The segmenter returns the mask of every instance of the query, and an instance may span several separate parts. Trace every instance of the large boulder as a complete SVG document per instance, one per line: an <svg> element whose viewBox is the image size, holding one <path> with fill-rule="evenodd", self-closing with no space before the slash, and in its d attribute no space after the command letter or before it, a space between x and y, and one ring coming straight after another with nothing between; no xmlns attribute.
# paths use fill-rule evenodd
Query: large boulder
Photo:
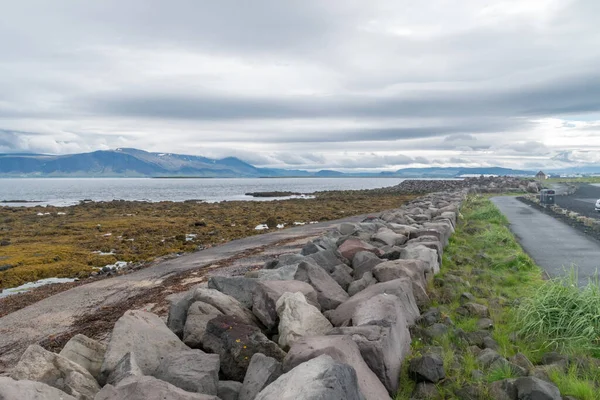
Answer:
<svg viewBox="0 0 600 400"><path fill-rule="evenodd" d="M362 240L354 238L350 238L345 240L338 249L342 256L350 261L352 261L356 253L363 251L368 251L373 253L379 256L379 249Z"/></svg>
<svg viewBox="0 0 600 400"><path fill-rule="evenodd" d="M379 264L385 261L377 256L371 252L365 251L361 251L356 253L353 259L352 263L352 267L354 271L353 275L356 280L360 279L365 273L370 272Z"/></svg>
<svg viewBox="0 0 600 400"><path fill-rule="evenodd" d="M276 307L276 302L284 293L289 292L293 293L300 292L305 295L308 303L320 309L320 305L318 301L318 296L314 288L307 283L298 281L260 281L257 285L253 298L253 306L252 311L258 318L268 329L272 329L278 325L278 317Z"/></svg>
<svg viewBox="0 0 600 400"><path fill-rule="evenodd" d="M150 376L143 376L139 377L131 377L121 382L118 386L106 385L97 395L95 400L192 400L219 400L216 396L189 392L179 388L169 383Z"/></svg>
<svg viewBox="0 0 600 400"><path fill-rule="evenodd" d="M252 356L251 361L249 366L240 391L238 400L254 400L258 394L260 392L266 387L282 375L283 371L281 362L278 361L261 353L257 353Z"/></svg>
<svg viewBox="0 0 600 400"><path fill-rule="evenodd" d="M351 283L348 287L348 293L351 297L370 286L376 284L377 282L372 273L373 272L367 271L369 272L364 273L361 278Z"/></svg>
<svg viewBox="0 0 600 400"><path fill-rule="evenodd" d="M174 294L167 297L167 299L170 303L167 324L168 328L175 333L178 337L182 338L188 310L191 304L194 302L193 297L193 290L186 291L188 292Z"/></svg>
<svg viewBox="0 0 600 400"><path fill-rule="evenodd" d="M14 380L8 377L0 377L0 399L5 400L76 400L76 398L67 394L60 390L41 382L39 382L28 380Z"/></svg>
<svg viewBox="0 0 600 400"><path fill-rule="evenodd" d="M97 380L98 380L100 376L101 368L106 350L106 345L81 334L77 334L69 340L59 354L64 357L82 366Z"/></svg>
<svg viewBox="0 0 600 400"><path fill-rule="evenodd" d="M261 353L280 361L282 360L285 354L276 343L269 340L256 326L247 324L236 316L221 315L213 319L208 323L206 332L203 341L203 345L204 349L220 356L221 365L221 369L224 375L228 379L241 382L244 378L252 356L257 353Z"/></svg>
<svg viewBox="0 0 600 400"><path fill-rule="evenodd" d="M302 262L299 266L294 278L297 280L308 283L314 288L317 293L317 297L322 310L329 310L335 308L348 299L348 295L340 285L322 268L308 263Z"/></svg>
<svg viewBox="0 0 600 400"><path fill-rule="evenodd" d="M221 400L239 400L239 395L242 388L242 383L234 381L218 381L218 398Z"/></svg>
<svg viewBox="0 0 600 400"><path fill-rule="evenodd" d="M134 353L129 352L122 357L106 380L106 384L117 385L122 381L130 377L135 376L139 377L144 375L137 363L135 357Z"/></svg>
<svg viewBox="0 0 600 400"><path fill-rule="evenodd" d="M352 276L348 270L349 267L344 264L342 264L334 267L331 273L331 277L339 284L342 289L346 291L348 287L354 280Z"/></svg>
<svg viewBox="0 0 600 400"><path fill-rule="evenodd" d="M356 372L358 383L360 390L366 399L379 400L391 399L384 385L380 382L378 378L363 360L358 347L349 336L320 336L303 338L296 342L285 358L283 364L284 371L287 372L301 364L320 356L324 354L330 356L337 362L350 365Z"/></svg>
<svg viewBox="0 0 600 400"><path fill-rule="evenodd" d="M217 309L222 313L226 315L234 315L249 324L259 324L252 312L242 305L239 301L232 297L222 293L220 291L213 289L199 288L194 291L193 297L195 301L201 301L211 305Z"/></svg>
<svg viewBox="0 0 600 400"><path fill-rule="evenodd" d="M328 317L334 326L348 326L358 306L375 296L379 294L388 294L398 296L408 326L413 326L420 314L413 294L412 281L406 278L401 278L394 280L369 286L369 287L353 296L334 310L328 312Z"/></svg>
<svg viewBox="0 0 600 400"><path fill-rule="evenodd" d="M252 295L256 286L256 280L243 277L234 277L214 276L209 279L208 283L208 287L219 291L234 298L247 308L251 310L252 304Z"/></svg>
<svg viewBox="0 0 600 400"><path fill-rule="evenodd" d="M35 344L28 347L13 370L11 376L17 380L28 380L41 382L60 390L80 400L93 400L100 387L92 375L83 367L60 355L46 350Z"/></svg>
<svg viewBox="0 0 600 400"><path fill-rule="evenodd" d="M275 269L262 269L258 270L250 271L245 275L247 278L251 278L257 281L284 280L293 280L298 267L299 262L294 264L291 264L282 266Z"/></svg>
<svg viewBox="0 0 600 400"><path fill-rule="evenodd" d="M218 376L220 367L219 356L215 354L207 354L200 350L187 350L170 354L162 360L154 375L157 378L170 383L186 391L206 394L217 395L218 391Z"/></svg>
<svg viewBox="0 0 600 400"><path fill-rule="evenodd" d="M391 246L403 245L407 240L406 236L395 232L389 228L385 227L378 230L376 234L371 238L375 241Z"/></svg>
<svg viewBox="0 0 600 400"><path fill-rule="evenodd" d="M440 267L438 260L438 254L436 250L433 250L421 244L416 245L407 247L402 250L400 257L402 259L412 259L421 260L425 262L428 266L425 274L435 274L439 273Z"/></svg>
<svg viewBox="0 0 600 400"><path fill-rule="evenodd" d="M145 311L129 310L116 322L110 338L102 367L102 378L108 377L122 358L129 352L135 353L137 363L141 371L146 375L152 375L163 358L174 352L189 349L165 324L157 315Z"/></svg>
<svg viewBox="0 0 600 400"><path fill-rule="evenodd" d="M199 301L192 303L188 311L187 318L183 333L183 342L190 347L195 348L201 348L202 344L202 341L208 322L215 317L223 314L220 310L209 304Z"/></svg>
<svg viewBox="0 0 600 400"><path fill-rule="evenodd" d="M382 263L376 266L372 273L379 282L385 282L401 278L409 278L412 282L413 293L418 306L422 307L428 305L430 300L426 290L427 284L425 273L427 267L425 262L420 260L395 260Z"/></svg>
<svg viewBox="0 0 600 400"><path fill-rule="evenodd" d="M280 318L279 327L279 345L284 349L291 347L295 341L305 336L309 336L324 335L332 329L331 323L321 313L317 308L307 303L306 299L301 292L293 293L283 293L276 303L277 312Z"/></svg>
<svg viewBox="0 0 600 400"><path fill-rule="evenodd" d="M365 399L358 386L357 375L354 369L349 365L338 362L328 355L322 355L297 366L277 379L258 394L255 400L313 400L318 399L361 400Z"/></svg>
<svg viewBox="0 0 600 400"><path fill-rule="evenodd" d="M494 382L490 385L489 392L495 399L504 400L530 399L533 400L561 400L562 398L559 390L554 384L535 377L525 377L509 379Z"/></svg>
<svg viewBox="0 0 600 400"><path fill-rule="evenodd" d="M342 264L347 264L350 262L340 254L337 250L333 249L323 250L316 253L310 254L307 258L314 260L317 265L323 268L328 272L331 273L336 266Z"/></svg>

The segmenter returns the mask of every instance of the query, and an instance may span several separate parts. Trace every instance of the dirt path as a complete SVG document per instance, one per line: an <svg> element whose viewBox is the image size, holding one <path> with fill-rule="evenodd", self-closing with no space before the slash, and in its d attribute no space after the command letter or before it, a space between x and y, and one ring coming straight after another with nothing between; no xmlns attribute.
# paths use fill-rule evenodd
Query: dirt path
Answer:
<svg viewBox="0 0 600 400"><path fill-rule="evenodd" d="M27 346L33 343L39 343L50 349L60 348L74 333L85 333L92 337L101 338L112 329L114 322L127 310L133 308L147 308L160 314L166 311L165 297L175 292L181 291L206 280L208 274L229 275L242 274L249 269L262 266L265 260L276 255L296 252L309 240L344 222L355 222L364 219L364 215L298 227L232 241L219 246L160 262L137 272L78 286L50 297L0 318L0 374L13 366Z"/></svg>

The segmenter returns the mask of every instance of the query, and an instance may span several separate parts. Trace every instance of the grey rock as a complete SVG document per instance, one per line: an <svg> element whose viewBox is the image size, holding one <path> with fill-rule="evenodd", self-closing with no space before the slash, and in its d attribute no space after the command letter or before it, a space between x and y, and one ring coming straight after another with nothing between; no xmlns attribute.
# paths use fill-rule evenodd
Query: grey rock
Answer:
<svg viewBox="0 0 600 400"><path fill-rule="evenodd" d="M164 357L173 352L189 349L164 323L159 317L154 314L142 311L129 310L116 322L110 338L102 367L102 377L108 377L122 358L129 352L135 353L137 363L142 372L146 375L152 374L156 369Z"/></svg>
<svg viewBox="0 0 600 400"><path fill-rule="evenodd" d="M209 321L205 335L203 339L203 345L205 350L220 355L221 369L225 377L230 380L243 381L245 375L252 356L256 353L261 353L278 360L282 360L285 354L276 343L269 340L256 326L246 324L236 316L221 315Z"/></svg>
<svg viewBox="0 0 600 400"><path fill-rule="evenodd" d="M408 239L405 235L399 234L388 228L384 227L379 229L375 235L373 235L373 240L384 244L390 246L396 246L403 245Z"/></svg>
<svg viewBox="0 0 600 400"><path fill-rule="evenodd" d="M477 301L476 300L475 296L467 292L463 292L465 293L462 293L459 299L460 304L463 305L466 303L473 302Z"/></svg>
<svg viewBox="0 0 600 400"><path fill-rule="evenodd" d="M410 377L417 382L427 382L436 383L445 378L445 371L441 357L435 354L427 354L420 357L413 358L409 364L408 372Z"/></svg>
<svg viewBox="0 0 600 400"><path fill-rule="evenodd" d="M183 337L183 332L187 317L187 313L190 306L193 302L193 290L168 296L167 299L170 303L170 305L167 322L168 328L181 338Z"/></svg>
<svg viewBox="0 0 600 400"><path fill-rule="evenodd" d="M440 321L441 319L441 313L439 309L440 308L431 308L421 315L417 322L417 323L425 326L429 326Z"/></svg>
<svg viewBox="0 0 600 400"><path fill-rule="evenodd" d="M403 278L408 278L412 280L413 293L419 307L424 307L430 303L430 299L426 291L427 283L425 274L426 266L425 262L418 260L397 260L393 261L387 261L376 266L373 270L373 274L379 282L385 282L396 279Z"/></svg>
<svg viewBox="0 0 600 400"><path fill-rule="evenodd" d="M355 279L360 279L365 273L370 272L379 264L380 264L384 261L371 252L367 251L358 251L354 256L352 263L352 267L354 271L353 275Z"/></svg>
<svg viewBox="0 0 600 400"><path fill-rule="evenodd" d="M331 273L336 266L342 264L347 264L350 262L342 256L337 250L329 249L331 250L325 250L312 254L307 257L315 261L317 265L323 268L328 272Z"/></svg>
<svg viewBox="0 0 600 400"><path fill-rule="evenodd" d="M388 302L370 316L369 312L373 305L366 304L362 309L358 309L353 319L354 326L337 328L333 329L329 335L348 335L358 346L363 359L384 385L389 393L395 393L398 389L399 378L402 362L410 352L411 339L405 320L402 308L396 296L390 295L380 295L372 297L368 302ZM388 312L380 312L385 309Z"/></svg>
<svg viewBox="0 0 600 400"><path fill-rule="evenodd" d="M342 223L338 228L338 230L341 234L346 236L351 235L357 230L357 228L355 224L345 222L347 223Z"/></svg>
<svg viewBox="0 0 600 400"><path fill-rule="evenodd" d="M445 325L440 323L436 323L424 329L424 333L427 338L431 340L438 339L442 337L447 334L449 330L448 326Z"/></svg>
<svg viewBox="0 0 600 400"><path fill-rule="evenodd" d="M416 385L414 390L412 394L412 399L419 400L429 400L442 399L441 395L437 388L435 384L422 382L416 383Z"/></svg>
<svg viewBox="0 0 600 400"><path fill-rule="evenodd" d="M256 287L256 282L255 280L242 277L234 277L214 276L209 279L208 286L211 289L215 289L238 300L244 306L249 309L252 307L252 299L253 293Z"/></svg>
<svg viewBox="0 0 600 400"><path fill-rule="evenodd" d="M220 400L215 396L188 392L177 387L167 382L155 378L151 376L142 376L140 377L131 377L121 382L118 386L106 385L97 395L94 400L190 400Z"/></svg>
<svg viewBox="0 0 600 400"><path fill-rule="evenodd" d="M302 262L299 265L296 273L294 279L310 284L314 288L317 293L317 298L322 310L329 310L337 307L349 298L348 294L344 290L323 268L308 263Z"/></svg>
<svg viewBox="0 0 600 400"><path fill-rule="evenodd" d="M495 381L488 385L488 394L491 399L498 400L517 400L517 392L514 383L514 379L505 379L507 380Z"/></svg>
<svg viewBox="0 0 600 400"><path fill-rule="evenodd" d="M307 303L303 294L299 292L295 293L286 292L278 300L276 304L277 312L280 320L279 325L279 336L278 340L279 344L284 350L288 348L301 337L310 336L324 335L332 329L332 325L327 318L323 316L317 308Z"/></svg>
<svg viewBox="0 0 600 400"><path fill-rule="evenodd" d="M414 259L424 261L427 265L426 274L430 274L434 275L439 273L440 268L437 251L431 249L421 244L404 248L401 254L400 259Z"/></svg>
<svg viewBox="0 0 600 400"><path fill-rule="evenodd" d="M297 366L279 378L259 393L255 400L315 400L320 399L361 400L365 399L358 386L357 375L354 369L349 365L338 362L328 355L322 355Z"/></svg>
<svg viewBox="0 0 600 400"><path fill-rule="evenodd" d="M346 240L339 246L338 250L342 256L352 262L354 257L358 252L364 251L368 251L378 255L380 251L375 247L368 243L362 240L354 238L351 238Z"/></svg>
<svg viewBox="0 0 600 400"><path fill-rule="evenodd" d="M348 295L353 296L368 287L377 283L377 280L373 276L371 272L365 272L361 278L351 283L348 288Z"/></svg>
<svg viewBox="0 0 600 400"><path fill-rule="evenodd" d="M544 400L562 400L559 389L553 384L534 377L522 377L520 378L503 380L498 383L495 382L494 393L498 393L500 399Z"/></svg>
<svg viewBox="0 0 600 400"><path fill-rule="evenodd" d="M234 315L249 324L257 324L258 322L253 313L241 304L238 300L215 289L199 288L195 290L193 295L194 301L200 301L212 306L224 314L229 315Z"/></svg>
<svg viewBox="0 0 600 400"><path fill-rule="evenodd" d="M28 380L14 380L8 377L0 377L0 399L5 400L75 400L76 398L67 394L60 390L44 383Z"/></svg>
<svg viewBox="0 0 600 400"><path fill-rule="evenodd" d="M488 309L485 305L469 302L458 308L456 311L459 315L483 318L489 318L490 314Z"/></svg>
<svg viewBox="0 0 600 400"><path fill-rule="evenodd" d="M93 376L83 367L66 358L54 353L48 351L37 345L30 345L21 357L18 363L12 371L11 377L17 380L28 380L41 382L60 390L80 400L92 400L100 388Z"/></svg>
<svg viewBox="0 0 600 400"><path fill-rule="evenodd" d="M261 353L257 353L253 355L251 360L239 394L239 400L254 400L261 391L281 376L283 371L281 362L278 361L271 357L268 357Z"/></svg>
<svg viewBox="0 0 600 400"><path fill-rule="evenodd" d="M189 309L183 333L183 342L188 346L194 348L201 348L202 344L202 339L206 330L206 326L211 319L223 313L213 306L198 300L197 302L192 303Z"/></svg>
<svg viewBox="0 0 600 400"><path fill-rule="evenodd" d="M271 280L293 280L298 267L298 263L294 264L286 265L273 269L262 269L258 270L250 271L245 274L245 277L248 278L254 279L258 281Z"/></svg>
<svg viewBox="0 0 600 400"><path fill-rule="evenodd" d="M314 288L305 282L295 281L260 281L257 286L253 298L253 306L252 311L265 326L269 329L275 328L278 324L279 320L276 308L276 302L286 292L294 293L299 292L303 294L306 298L308 303L313 305L320 310L320 305L318 301L318 296Z"/></svg>
<svg viewBox="0 0 600 400"><path fill-rule="evenodd" d="M352 318L357 307L372 297L381 294L388 294L397 296L400 300L408 326L413 326L420 314L412 290L412 282L408 279L403 278L373 285L367 288L353 296L334 310L328 313L328 317L334 326L341 326L348 325Z"/></svg>
<svg viewBox="0 0 600 400"><path fill-rule="evenodd" d="M501 358L502 358L499 353L492 349L483 349L485 350L481 351L477 357L477 362L481 365L486 368L488 368L496 361Z"/></svg>
<svg viewBox="0 0 600 400"><path fill-rule="evenodd" d="M331 273L331 277L339 284L342 289L346 291L348 287L354 280L352 276L347 270L348 267L345 265L338 265L333 268Z"/></svg>
<svg viewBox="0 0 600 400"><path fill-rule="evenodd" d="M563 370L567 368L568 364L568 357L564 355L560 354L556 352L550 352L543 355L541 359L541 364L546 365L554 365L558 366Z"/></svg>
<svg viewBox="0 0 600 400"><path fill-rule="evenodd" d="M239 395L242 388L242 383L234 381L219 381L218 386L218 398L222 400L239 400Z"/></svg>
<svg viewBox="0 0 600 400"><path fill-rule="evenodd" d="M492 320L488 318L482 318L477 321L477 328L480 330L486 330L493 329L494 325Z"/></svg>
<svg viewBox="0 0 600 400"><path fill-rule="evenodd" d="M483 346L486 350L487 349L499 350L500 348L499 344L490 336L487 336L483 338Z"/></svg>
<svg viewBox="0 0 600 400"><path fill-rule="evenodd" d="M301 255L306 256L310 255L326 249L320 246L313 242L309 242L303 247L301 251Z"/></svg>
<svg viewBox="0 0 600 400"><path fill-rule="evenodd" d="M119 361L111 373L106 380L106 384L117 385L122 381L130 377L138 377L144 375L142 371L137 364L134 353L128 352Z"/></svg>
<svg viewBox="0 0 600 400"><path fill-rule="evenodd" d="M188 350L173 353L164 358L161 362L154 375L157 378L170 383L175 386L187 391L206 394L217 395L218 389L218 377L220 365L219 360L219 356L215 354L207 354L200 350Z"/></svg>
<svg viewBox="0 0 600 400"><path fill-rule="evenodd" d="M400 258L402 250L402 248L397 246L385 246L380 249L384 252L383 253L381 257L382 259L391 260L396 260Z"/></svg>
<svg viewBox="0 0 600 400"><path fill-rule="evenodd" d="M375 399L382 400L390 398L385 387L371 370L362 358L358 346L348 336L323 336L319 337L311 337L303 338L296 342L287 355L284 360L283 365L284 372L287 372L299 365L324 354L328 355L338 362L350 365L356 372L358 383L360 390L366 399Z"/></svg>
<svg viewBox="0 0 600 400"><path fill-rule="evenodd" d="M106 345L95 340L89 338L81 334L77 334L69 340L59 354L64 357L78 364L86 369L97 381L100 376L101 368L106 350Z"/></svg>
<svg viewBox="0 0 600 400"><path fill-rule="evenodd" d="M526 371L528 372L534 368L533 364L525 355L521 353L518 353L514 355L516 356L511 357L510 360L513 364L517 365L522 368Z"/></svg>

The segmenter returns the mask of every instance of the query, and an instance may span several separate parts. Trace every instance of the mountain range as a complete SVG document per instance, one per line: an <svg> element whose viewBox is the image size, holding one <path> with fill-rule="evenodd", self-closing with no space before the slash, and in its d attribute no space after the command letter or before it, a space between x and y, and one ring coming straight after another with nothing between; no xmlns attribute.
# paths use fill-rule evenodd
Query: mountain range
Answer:
<svg viewBox="0 0 600 400"><path fill-rule="evenodd" d="M537 171L518 170L496 167L464 168L455 167L407 168L392 172L370 173L346 173L330 170L323 170L316 172L283 169L259 168L234 157L215 159L198 156L150 152L129 148L121 148L114 150L105 150L86 153L63 155L54 155L23 153L14 153L0 154L0 176L9 177L206 177L213 177L318 177L371 176L418 178L451 178L466 175L518 175L533 176Z"/></svg>

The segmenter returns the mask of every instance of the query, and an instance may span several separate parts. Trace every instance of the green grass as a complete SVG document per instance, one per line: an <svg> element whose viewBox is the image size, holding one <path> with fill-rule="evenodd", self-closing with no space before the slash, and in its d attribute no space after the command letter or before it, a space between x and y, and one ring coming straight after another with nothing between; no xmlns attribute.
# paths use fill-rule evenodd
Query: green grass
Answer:
<svg viewBox="0 0 600 400"><path fill-rule="evenodd" d="M535 291L532 296L525 299L517 313L517 322L520 327L519 334L526 339L542 340L548 348L571 354L591 354L600 358L600 286L597 280L591 281L585 288L581 289L577 286L577 272L573 268L568 276L551 280L547 282Z"/></svg>
<svg viewBox="0 0 600 400"><path fill-rule="evenodd" d="M583 177L579 178L551 178L543 181L543 183L600 183L600 177Z"/></svg>
<svg viewBox="0 0 600 400"><path fill-rule="evenodd" d="M549 373L550 379L554 382L561 392L562 396L572 396L580 400L596 400L600 399L600 392L597 387L597 386L591 378L589 372L580 370L574 364L565 372L555 369L551 370Z"/></svg>
<svg viewBox="0 0 600 400"><path fill-rule="evenodd" d="M444 252L442 271L438 276L442 282L428 287L433 307L439 307L442 313L451 317L456 327L466 332L477 331L477 318L460 316L455 311L458 307L461 293L468 292L475 296L477 302L488 306L494 325L492 336L499 345L499 353L507 359L521 352L535 364L540 362L543 354L557 347L559 339L532 329L544 327L547 321L553 323L554 319L547 320L544 311L550 312L554 308L567 327L581 330L570 336L570 353L579 357L593 353L593 347L598 348L598 333L594 311L600 302L600 294L597 287L589 287L578 295L576 288L553 281L548 283L542 279L542 271L524 252L508 228L508 221L487 197L471 196L463 203L460 219L455 232ZM502 367L492 371L484 371L468 348L452 331L432 344L443 348L443 357L446 370L446 379L437 385L441 398L456 398L456 391L468 386L476 386L482 399L492 398L487 394L486 386L493 381L514 377L514 371L509 367ZM588 395L600 392L600 366L595 369L587 368L565 373L553 372L552 379L563 392L581 399L597 399ZM407 376L407 359L401 377L401 390L395 395L396 400L409 399L415 385ZM418 356L425 345L421 340L413 339L413 357ZM475 381L472 376L474 370L482 370L484 374L482 381ZM516 335L530 326L531 334ZM540 304L534 310L530 309L532 304ZM564 350L568 341L562 341ZM581 340L571 340L581 335ZM528 314L523 314L523 310L530 310ZM566 321L567 316L571 318L571 322Z"/></svg>

